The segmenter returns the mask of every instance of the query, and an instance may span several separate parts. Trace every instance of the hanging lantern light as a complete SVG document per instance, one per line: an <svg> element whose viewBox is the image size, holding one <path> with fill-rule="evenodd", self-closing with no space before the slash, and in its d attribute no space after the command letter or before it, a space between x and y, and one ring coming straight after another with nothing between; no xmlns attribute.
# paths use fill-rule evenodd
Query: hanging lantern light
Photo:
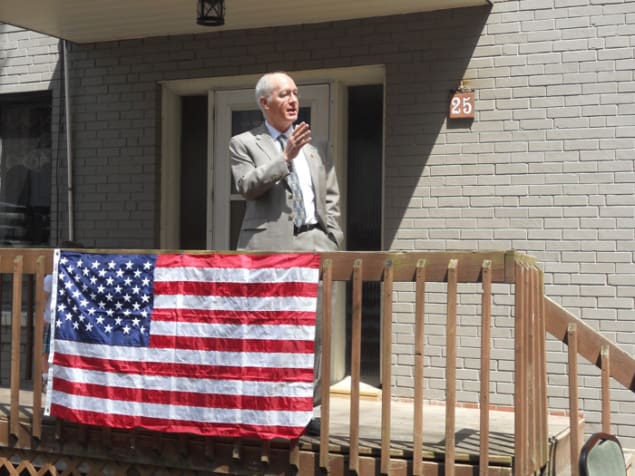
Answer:
<svg viewBox="0 0 635 476"><path fill-rule="evenodd" d="M219 26L224 25L224 21L225 9L224 0L198 0L197 17L197 24L205 26Z"/></svg>

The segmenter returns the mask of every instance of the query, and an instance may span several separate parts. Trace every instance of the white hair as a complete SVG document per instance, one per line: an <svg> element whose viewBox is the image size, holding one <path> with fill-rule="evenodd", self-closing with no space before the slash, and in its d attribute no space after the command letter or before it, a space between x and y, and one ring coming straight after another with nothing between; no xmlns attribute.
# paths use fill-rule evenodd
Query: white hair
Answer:
<svg viewBox="0 0 635 476"><path fill-rule="evenodd" d="M283 75L288 76L287 73L281 71L265 73L258 81L255 87L255 96L256 102L258 106L262 112L262 105L259 98L264 97L268 102L270 98L273 91L272 78L277 75Z"/></svg>

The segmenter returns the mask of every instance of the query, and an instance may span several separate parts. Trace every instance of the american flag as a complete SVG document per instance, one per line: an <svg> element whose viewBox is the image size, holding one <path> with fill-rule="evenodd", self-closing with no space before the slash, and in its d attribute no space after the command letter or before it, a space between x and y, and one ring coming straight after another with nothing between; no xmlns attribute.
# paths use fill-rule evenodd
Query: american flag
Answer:
<svg viewBox="0 0 635 476"><path fill-rule="evenodd" d="M103 254L55 250L51 307L52 323L51 351L46 406L47 414L80 423L128 429L139 427L162 432L190 433L211 436L298 439L312 415L314 341L320 255L308 253L284 254Z"/></svg>

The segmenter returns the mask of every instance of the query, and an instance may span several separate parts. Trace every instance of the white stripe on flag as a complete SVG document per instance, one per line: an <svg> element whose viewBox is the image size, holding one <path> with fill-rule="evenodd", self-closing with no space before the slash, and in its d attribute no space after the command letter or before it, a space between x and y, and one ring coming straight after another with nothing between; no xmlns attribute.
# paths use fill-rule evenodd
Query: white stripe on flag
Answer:
<svg viewBox="0 0 635 476"><path fill-rule="evenodd" d="M275 426L305 426L307 422L307 411L293 411L286 409L282 411L270 410L250 410L215 408L168 404L158 404L142 402L115 400L74 395L54 390L53 389L51 397L54 404L78 410L130 417L145 417L161 419L180 420L198 423L216 423L237 424L244 422L250 425Z"/></svg>
<svg viewBox="0 0 635 476"><path fill-rule="evenodd" d="M139 374L119 374L110 372L87 370L58 366L56 370L56 378L84 384L107 385L112 387L136 389L142 388L151 390L186 389L188 393L198 393L207 394L212 387L217 395L239 395L273 397L280 396L298 398L310 398L313 394L313 382L280 382L229 380L180 377L166 376L154 376ZM209 386L213 381L213 387Z"/></svg>
<svg viewBox="0 0 635 476"><path fill-rule="evenodd" d="M58 340L56 344L56 352L62 354L135 362L150 362L201 365L214 366L242 366L249 367L255 364L259 367L266 368L276 368L313 369L314 354L282 353L271 353L263 352L259 353L237 352L202 351L183 349L158 349L139 347L104 345Z"/></svg>
<svg viewBox="0 0 635 476"><path fill-rule="evenodd" d="M319 278L319 270L305 267L283 268L255 268L251 269L237 268L167 267L156 267L154 273L154 280L161 282L180 281L230 283L272 283L293 282L316 283Z"/></svg>
<svg viewBox="0 0 635 476"><path fill-rule="evenodd" d="M170 309L225 310L238 312L279 311L292 311L315 312L317 304L317 298L307 297L237 297L205 296L170 294L154 295L154 309Z"/></svg>

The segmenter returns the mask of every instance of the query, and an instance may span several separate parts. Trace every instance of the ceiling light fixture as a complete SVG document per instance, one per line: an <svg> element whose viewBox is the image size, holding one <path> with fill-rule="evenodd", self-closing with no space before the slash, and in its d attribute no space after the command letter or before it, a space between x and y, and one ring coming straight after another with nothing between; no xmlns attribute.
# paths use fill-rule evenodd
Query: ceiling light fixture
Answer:
<svg viewBox="0 0 635 476"><path fill-rule="evenodd" d="M224 25L225 21L224 22L225 9L224 0L198 0L197 14L198 12L197 23L204 26L219 26Z"/></svg>

